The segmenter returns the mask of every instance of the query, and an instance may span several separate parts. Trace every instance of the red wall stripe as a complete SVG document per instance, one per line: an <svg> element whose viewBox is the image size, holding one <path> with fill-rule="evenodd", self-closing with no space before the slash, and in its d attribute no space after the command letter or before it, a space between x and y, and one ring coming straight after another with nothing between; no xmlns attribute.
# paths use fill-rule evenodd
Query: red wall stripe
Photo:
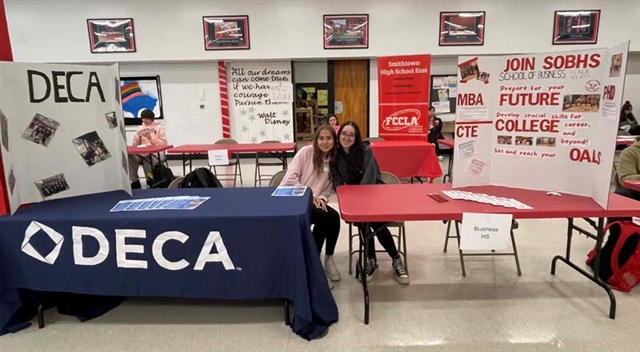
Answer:
<svg viewBox="0 0 640 352"><path fill-rule="evenodd" d="M230 124L229 113L227 79L227 74L226 65L224 61L219 61L218 64L219 81L220 89L220 98L221 108L222 124L223 138L231 138Z"/></svg>
<svg viewBox="0 0 640 352"><path fill-rule="evenodd" d="M4 4L4 0L0 0L0 61L13 61L12 51L8 29ZM9 205L7 193L5 186L4 170L2 162L1 152L0 154L0 215L7 213L9 210Z"/></svg>

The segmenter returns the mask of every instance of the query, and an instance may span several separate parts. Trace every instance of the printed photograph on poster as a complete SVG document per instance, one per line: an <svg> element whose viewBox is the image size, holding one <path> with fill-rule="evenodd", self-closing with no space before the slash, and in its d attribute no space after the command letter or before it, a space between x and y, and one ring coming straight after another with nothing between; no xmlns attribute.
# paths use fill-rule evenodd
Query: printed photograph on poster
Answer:
<svg viewBox="0 0 640 352"><path fill-rule="evenodd" d="M461 79L459 83L465 83L469 81L477 78L480 74L480 70L478 66L478 61L476 57L472 59L458 65L459 70Z"/></svg>
<svg viewBox="0 0 640 352"><path fill-rule="evenodd" d="M96 131L92 131L73 140L74 145L78 152L82 157L88 166L92 166L111 157L109 152Z"/></svg>
<svg viewBox="0 0 640 352"><path fill-rule="evenodd" d="M368 48L368 39L369 35L368 30L368 14L356 14L352 15L323 15L324 39L324 49L342 49L359 48L364 49Z"/></svg>
<svg viewBox="0 0 640 352"><path fill-rule="evenodd" d="M250 49L249 24L249 18L246 14L242 16L203 16L203 25L205 50L237 50Z"/></svg>
<svg viewBox="0 0 640 352"><path fill-rule="evenodd" d="M51 118L42 115L37 112L23 133L22 138L37 144L47 147L53 138L60 125L60 123Z"/></svg>
<svg viewBox="0 0 640 352"><path fill-rule="evenodd" d="M59 193L70 189L70 188L65 178L64 174L61 173L35 182L35 186L36 186L43 199L45 199Z"/></svg>
<svg viewBox="0 0 640 352"><path fill-rule="evenodd" d="M121 99L120 98L120 82L117 76L115 79L115 98L116 102L120 103Z"/></svg>
<svg viewBox="0 0 640 352"><path fill-rule="evenodd" d="M472 159L470 163L467 171L471 174L479 176L482 176L486 166L486 163L482 161L476 159Z"/></svg>
<svg viewBox="0 0 640 352"><path fill-rule="evenodd" d="M127 175L129 174L128 165L128 160L127 155L123 152L121 152L121 154L122 166L124 170Z"/></svg>
<svg viewBox="0 0 640 352"><path fill-rule="evenodd" d="M513 143L513 136L499 135L497 137L497 144L502 145L512 145Z"/></svg>
<svg viewBox="0 0 640 352"><path fill-rule="evenodd" d="M575 94L573 95L565 95L563 98L563 105L562 112L598 112L600 107L600 94Z"/></svg>
<svg viewBox="0 0 640 352"><path fill-rule="evenodd" d="M10 171L7 180L10 192L13 197L14 187L15 189L16 180L13 168L13 165L10 169Z"/></svg>
<svg viewBox="0 0 640 352"><path fill-rule="evenodd" d="M466 159L476 154L475 147L476 143L474 140L470 141L469 141L459 144L458 148L459 150L459 159Z"/></svg>
<svg viewBox="0 0 640 352"><path fill-rule="evenodd" d="M573 44L596 44L598 36L600 10L576 10L574 11L555 11L552 45Z"/></svg>
<svg viewBox="0 0 640 352"><path fill-rule="evenodd" d="M515 145L533 146L533 137L517 136L516 135Z"/></svg>
<svg viewBox="0 0 640 352"><path fill-rule="evenodd" d="M4 148L8 153L9 150L9 142L8 123L8 119L0 109L0 121L1 139L1 143Z"/></svg>
<svg viewBox="0 0 640 352"><path fill-rule="evenodd" d="M110 129L116 128L118 125L115 111L113 111L105 114L105 118Z"/></svg>
<svg viewBox="0 0 640 352"><path fill-rule="evenodd" d="M536 146L545 147L555 147L556 145L556 138L554 137L537 137L536 140Z"/></svg>
<svg viewBox="0 0 640 352"><path fill-rule="evenodd" d="M621 73L621 69L623 60L623 55L622 53L618 53L611 56L611 64L609 73L609 77L620 77Z"/></svg>
<svg viewBox="0 0 640 352"><path fill-rule="evenodd" d="M440 22L439 31L440 35L439 42L439 46L456 46L479 45L483 45L485 36L485 11L479 12L440 12Z"/></svg>
<svg viewBox="0 0 640 352"><path fill-rule="evenodd" d="M136 52L136 46L134 34L134 26L132 17L122 19L87 19L90 43L90 49L92 53L109 53Z"/></svg>
<svg viewBox="0 0 640 352"><path fill-rule="evenodd" d="M485 84L488 84L489 82L490 74L486 72L480 72L477 77L477 80L481 81Z"/></svg>
<svg viewBox="0 0 640 352"><path fill-rule="evenodd" d="M120 131L122 135L124 140L126 141L127 140L126 135L126 130L124 124L121 123L119 127L120 127Z"/></svg>

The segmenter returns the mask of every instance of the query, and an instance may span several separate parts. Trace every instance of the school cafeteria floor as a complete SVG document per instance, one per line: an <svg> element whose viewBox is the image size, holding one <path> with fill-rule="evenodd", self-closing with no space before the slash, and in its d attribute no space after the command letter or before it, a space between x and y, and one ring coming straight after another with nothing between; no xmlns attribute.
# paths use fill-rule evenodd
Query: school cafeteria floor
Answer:
<svg viewBox="0 0 640 352"><path fill-rule="evenodd" d="M640 351L640 288L627 295L617 291L618 308L616 321L608 318L608 302L605 292L561 263L556 278L549 273L552 256L564 252L566 238L565 221L557 220L522 221L516 233L523 273L522 277L517 276L513 259L509 257L467 258L467 278L461 276L459 260L456 251L442 252L445 227L441 222L407 223L411 285L397 285L392 276L390 259L380 254L380 272L371 285L372 308L370 325L363 325L363 302L361 286L354 277L348 275L347 226L343 226L335 257L343 276L333 290L340 312L340 319L323 339L307 342L296 335L282 322L282 306L274 304L234 304L215 302L145 299L129 299L116 309L97 319L84 323L51 310L46 313L47 328L39 331L36 324L26 330L0 337L0 351L263 351L329 351L438 351L581 351L585 350L612 351ZM574 256L584 258L594 242L575 235ZM253 185L252 159L243 159L242 166L246 186ZM180 163L172 161L171 165L176 174L183 172ZM335 197L330 205L336 206Z"/></svg>

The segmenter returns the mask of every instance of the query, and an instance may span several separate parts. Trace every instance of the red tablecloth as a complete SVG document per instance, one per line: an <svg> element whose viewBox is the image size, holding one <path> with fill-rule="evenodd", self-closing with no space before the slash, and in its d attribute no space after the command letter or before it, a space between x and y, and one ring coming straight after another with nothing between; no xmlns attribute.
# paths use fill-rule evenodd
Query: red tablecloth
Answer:
<svg viewBox="0 0 640 352"><path fill-rule="evenodd" d="M618 136L617 139L616 145L622 145L629 146L635 143L637 137L633 136Z"/></svg>
<svg viewBox="0 0 640 352"><path fill-rule="evenodd" d="M425 141L371 141L371 147L382 171L390 172L399 178L422 177L434 179L443 175L441 167L435 153L435 146Z"/></svg>
<svg viewBox="0 0 640 352"><path fill-rule="evenodd" d="M623 185L625 188L640 192L640 180L627 180L629 181L624 181L624 183Z"/></svg>

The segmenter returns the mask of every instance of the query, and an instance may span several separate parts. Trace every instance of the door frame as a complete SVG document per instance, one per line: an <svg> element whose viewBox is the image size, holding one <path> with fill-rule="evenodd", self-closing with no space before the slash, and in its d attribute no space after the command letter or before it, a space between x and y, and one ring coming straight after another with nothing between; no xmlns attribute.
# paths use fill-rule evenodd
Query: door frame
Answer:
<svg viewBox="0 0 640 352"><path fill-rule="evenodd" d="M335 113L335 94L334 90L335 84L335 61L349 61L345 59L346 60L327 60L327 76L328 100L328 105L329 113L331 114ZM371 110L370 101L370 77L371 63L370 59L352 59L355 60L367 60L367 78L366 97L367 111L366 115L367 127L367 136L361 136L365 139L370 137L371 132L370 123L371 125L370 116L370 108Z"/></svg>

